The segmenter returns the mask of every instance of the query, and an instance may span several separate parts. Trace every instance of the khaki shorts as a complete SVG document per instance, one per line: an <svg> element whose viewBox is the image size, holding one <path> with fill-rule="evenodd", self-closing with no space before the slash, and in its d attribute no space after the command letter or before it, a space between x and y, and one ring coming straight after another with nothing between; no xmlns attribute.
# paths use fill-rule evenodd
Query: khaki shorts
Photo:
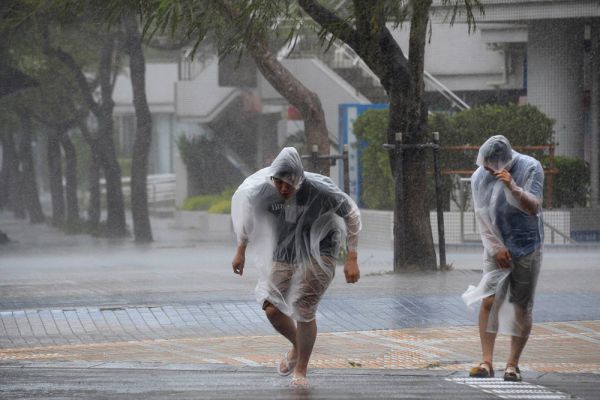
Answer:
<svg viewBox="0 0 600 400"><path fill-rule="evenodd" d="M525 309L530 310L533 305L533 299L541 265L541 251L538 249L532 253L517 259L512 260L513 267L509 277L510 293L509 302L516 304ZM484 267L484 273L489 272L497 268L494 257L489 257L485 260Z"/></svg>
<svg viewBox="0 0 600 400"><path fill-rule="evenodd" d="M335 260L331 257L322 257L324 265L319 265L313 258L307 267L300 270L298 265L279 262L274 262L271 271L270 280L273 285L273 289L263 304L263 310L270 304L277 306L278 302L276 299L288 297L292 282L298 279L297 295L294 295L291 306L300 321L314 321L318 305L323 295L333 279L335 272ZM302 275L297 277L293 276L297 273Z"/></svg>

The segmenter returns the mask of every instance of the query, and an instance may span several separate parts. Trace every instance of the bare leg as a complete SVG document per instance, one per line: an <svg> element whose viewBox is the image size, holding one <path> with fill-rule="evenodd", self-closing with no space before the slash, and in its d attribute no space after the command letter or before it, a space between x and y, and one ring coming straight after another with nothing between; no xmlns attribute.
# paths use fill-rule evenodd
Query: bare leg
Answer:
<svg viewBox="0 0 600 400"><path fill-rule="evenodd" d="M296 341L298 349L298 361L294 373L294 377L306 377L308 363L315 343L317 332L317 328L316 319L309 322L298 322L297 335Z"/></svg>
<svg viewBox="0 0 600 400"><path fill-rule="evenodd" d="M511 345L509 357L507 361L507 366L512 366L517 367L519 362L520 357L523 351L528 340L529 335L531 331L532 326L531 317L527 312L528 311L520 307L517 307L517 319L522 327L521 336L511 336Z"/></svg>
<svg viewBox="0 0 600 400"><path fill-rule="evenodd" d="M496 334L487 332L487 326L488 320L492 306L494 301L494 296L489 296L491 297L484 298L481 304L479 315L479 331L483 357L483 362L488 362L492 366L493 364L493 354L496 336Z"/></svg>
<svg viewBox="0 0 600 400"><path fill-rule="evenodd" d="M283 313L272 304L268 304L265 310L266 315L273 327L292 344L292 350L288 353L288 357L290 360L294 360L298 357L297 344L297 331L295 323L293 319Z"/></svg>

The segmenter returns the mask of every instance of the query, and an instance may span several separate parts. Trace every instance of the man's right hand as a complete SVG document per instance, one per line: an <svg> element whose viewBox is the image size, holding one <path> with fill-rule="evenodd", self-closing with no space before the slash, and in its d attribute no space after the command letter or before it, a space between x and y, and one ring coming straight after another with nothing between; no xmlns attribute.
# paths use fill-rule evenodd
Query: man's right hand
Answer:
<svg viewBox="0 0 600 400"><path fill-rule="evenodd" d="M244 273L244 265L246 262L246 244L242 242L238 247L233 258L233 262L232 260L231 265L234 274L243 275Z"/></svg>
<svg viewBox="0 0 600 400"><path fill-rule="evenodd" d="M495 260L498 267L502 269L508 269L512 268L512 257L510 253L507 249L501 249L495 256Z"/></svg>
<svg viewBox="0 0 600 400"><path fill-rule="evenodd" d="M235 255L233 259L232 264L233 271L234 273L239 275L243 275L243 271L245 262L245 253L246 252L239 248Z"/></svg>

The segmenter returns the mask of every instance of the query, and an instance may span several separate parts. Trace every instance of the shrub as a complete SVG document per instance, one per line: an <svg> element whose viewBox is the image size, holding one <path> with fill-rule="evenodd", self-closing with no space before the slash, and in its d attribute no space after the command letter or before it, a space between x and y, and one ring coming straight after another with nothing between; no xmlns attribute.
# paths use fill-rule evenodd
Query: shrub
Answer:
<svg viewBox="0 0 600 400"><path fill-rule="evenodd" d="M204 210L208 210L213 204L217 202L221 199L220 195L202 195L198 196L191 197L186 199L182 207L183 210L189 211Z"/></svg>
<svg viewBox="0 0 600 400"><path fill-rule="evenodd" d="M554 180L554 189L552 198L553 206L557 208L562 207L572 208L576 206L585 207L587 204L588 194L590 186L590 169L588 164L582 159L563 156L556 156L555 160L556 166L559 171Z"/></svg>
<svg viewBox="0 0 600 400"><path fill-rule="evenodd" d="M227 199L223 199L212 205L208 210L209 213L218 214L229 214L231 211L231 198Z"/></svg>
<svg viewBox="0 0 600 400"><path fill-rule="evenodd" d="M354 132L358 140L366 144L361 146L361 155L360 159L362 170L362 195L361 202L364 207L375 209L393 209L394 203L394 183L390 167L389 155L387 150L383 149L382 144L386 142L386 136L389 117L389 113L387 109L382 110L368 110L361 115L356 121L354 127Z"/></svg>
<svg viewBox="0 0 600 400"><path fill-rule="evenodd" d="M231 198L236 188L227 188L222 193L196 196L186 199L182 207L183 210L188 211L195 211L204 210L210 213L215 213L219 214L224 213L230 213L231 203Z"/></svg>
<svg viewBox="0 0 600 400"><path fill-rule="evenodd" d="M242 174L227 159L223 154L222 149L216 141L200 136L187 137L182 135L177 140L177 146L188 173L188 192L192 195L201 195L221 192L229 186L239 183L243 178Z"/></svg>
<svg viewBox="0 0 600 400"><path fill-rule="evenodd" d="M439 131L441 146L453 146L468 145L479 146L491 136L501 134L507 137L513 146L548 144L552 142L552 129L553 121L535 107L530 105L521 106L514 104L504 106L489 105L468 110L449 116L445 114L432 114L429 119L429 131ZM361 202L366 208L385 209L392 209L394 205L394 183L390 168L388 151L381 147L386 141L389 114L388 110L368 110L357 119L354 126L354 133L362 144L361 149L362 182L363 186ZM476 151L448 151L440 151L440 162L442 170L475 170ZM450 176L444 175L441 187L444 193L445 207L447 210L451 199L458 203L453 197L457 183ZM428 184L428 192L424 197L430 208L435 208L433 177ZM543 152L527 152L533 156L543 161ZM433 171L432 162L429 163Z"/></svg>
<svg viewBox="0 0 600 400"><path fill-rule="evenodd" d="M120 167L121 171L122 177L129 177L131 174L132 158L118 158L118 163Z"/></svg>

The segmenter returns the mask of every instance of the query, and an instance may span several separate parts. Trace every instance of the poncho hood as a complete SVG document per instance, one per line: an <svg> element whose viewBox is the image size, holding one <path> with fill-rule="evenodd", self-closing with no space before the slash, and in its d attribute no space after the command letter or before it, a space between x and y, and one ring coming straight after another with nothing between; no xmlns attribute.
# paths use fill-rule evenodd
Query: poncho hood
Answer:
<svg viewBox="0 0 600 400"><path fill-rule="evenodd" d="M513 150L510 143L506 137L502 135L491 136L480 148L476 162L476 164L481 167L488 167L496 171L509 168L518 153Z"/></svg>
<svg viewBox="0 0 600 400"><path fill-rule="evenodd" d="M270 167L270 177L274 177L280 179L298 189L304 180L304 171L301 158L296 149L292 147L285 147L278 155L272 163Z"/></svg>

